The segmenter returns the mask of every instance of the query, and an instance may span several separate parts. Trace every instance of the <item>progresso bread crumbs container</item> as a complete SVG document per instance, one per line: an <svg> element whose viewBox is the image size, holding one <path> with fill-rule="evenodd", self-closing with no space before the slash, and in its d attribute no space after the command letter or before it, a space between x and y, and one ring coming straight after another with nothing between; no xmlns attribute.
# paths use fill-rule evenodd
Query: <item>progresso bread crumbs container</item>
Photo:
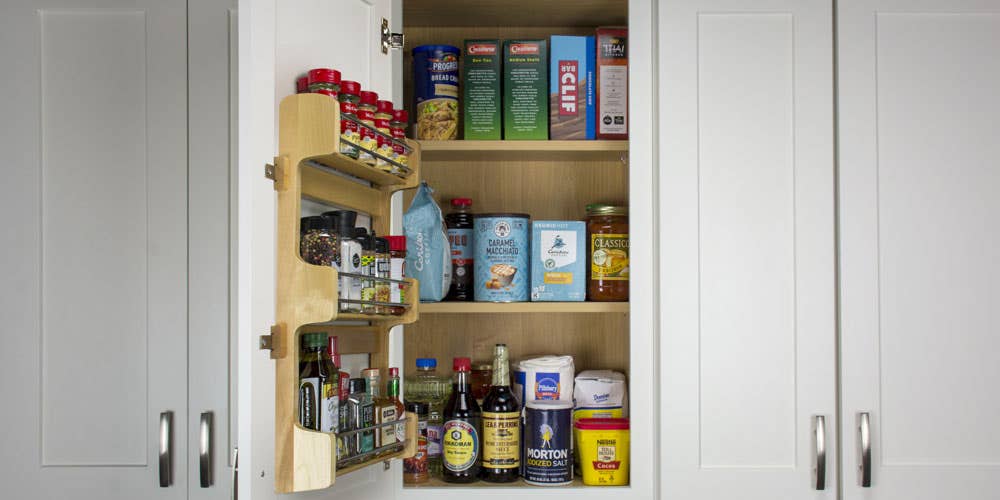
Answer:
<svg viewBox="0 0 1000 500"><path fill-rule="evenodd" d="M529 235L530 225L529 216L525 214L495 213L474 215L473 251L474 267L474 296L476 301L495 302L515 302L528 300L530 275L529 262Z"/></svg>
<svg viewBox="0 0 1000 500"><path fill-rule="evenodd" d="M423 45L412 49L414 74L415 126L415 138L423 140L452 140L457 138L459 114L459 58L460 50L456 47L448 45Z"/></svg>
<svg viewBox="0 0 1000 500"><path fill-rule="evenodd" d="M571 483L573 478L573 462L571 453L572 441L572 401L545 400L526 402L523 426L522 475L526 483L537 485L563 485Z"/></svg>

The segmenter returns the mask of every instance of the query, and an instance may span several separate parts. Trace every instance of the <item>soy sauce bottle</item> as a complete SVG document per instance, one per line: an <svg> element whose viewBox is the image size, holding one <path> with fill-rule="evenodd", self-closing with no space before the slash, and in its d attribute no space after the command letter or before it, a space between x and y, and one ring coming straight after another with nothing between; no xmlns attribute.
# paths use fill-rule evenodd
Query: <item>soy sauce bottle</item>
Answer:
<svg viewBox="0 0 1000 500"><path fill-rule="evenodd" d="M455 372L452 393L444 411L444 423L442 433L442 459L443 465L442 480L452 483L468 483L476 481L480 472L482 458L481 447L481 411L471 392L470 383L471 359L463 357L453 359L453 368Z"/></svg>
<svg viewBox="0 0 1000 500"><path fill-rule="evenodd" d="M506 344L496 344L494 352L492 385L484 400L482 410L482 440L483 458L480 476L487 482L503 483L516 481L519 477L520 457L521 450L520 443L521 430L520 425L520 405L509 385L509 354Z"/></svg>
<svg viewBox="0 0 1000 500"><path fill-rule="evenodd" d="M451 250L452 276L451 286L445 300L464 301L474 301L473 286L473 259L472 255L473 219L469 211L473 201L468 198L456 198L451 200L451 206L453 211L445 216L447 228L446 232Z"/></svg>

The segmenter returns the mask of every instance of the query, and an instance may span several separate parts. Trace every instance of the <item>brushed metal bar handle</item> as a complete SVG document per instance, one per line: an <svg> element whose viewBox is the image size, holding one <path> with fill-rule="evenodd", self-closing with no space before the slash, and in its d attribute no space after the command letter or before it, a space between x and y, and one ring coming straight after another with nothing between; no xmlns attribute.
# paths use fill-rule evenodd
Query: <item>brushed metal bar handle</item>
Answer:
<svg viewBox="0 0 1000 500"><path fill-rule="evenodd" d="M238 500L238 448L234 448L232 456L231 487L231 493L230 500Z"/></svg>
<svg viewBox="0 0 1000 500"><path fill-rule="evenodd" d="M857 414L858 422L859 455L858 474L858 479L861 487L867 488L871 488L871 437L870 416L869 412L861 412Z"/></svg>
<svg viewBox="0 0 1000 500"><path fill-rule="evenodd" d="M825 490L826 464L826 447L825 424L825 416L821 415L814 415L813 420L814 450L813 451L813 466L814 488L817 490Z"/></svg>
<svg viewBox="0 0 1000 500"><path fill-rule="evenodd" d="M200 488L209 488L212 484L212 439L213 413L210 411L201 412L199 431L199 466Z"/></svg>
<svg viewBox="0 0 1000 500"><path fill-rule="evenodd" d="M158 462L159 464L159 487L169 487L172 483L172 435L173 411L165 411L160 413Z"/></svg>

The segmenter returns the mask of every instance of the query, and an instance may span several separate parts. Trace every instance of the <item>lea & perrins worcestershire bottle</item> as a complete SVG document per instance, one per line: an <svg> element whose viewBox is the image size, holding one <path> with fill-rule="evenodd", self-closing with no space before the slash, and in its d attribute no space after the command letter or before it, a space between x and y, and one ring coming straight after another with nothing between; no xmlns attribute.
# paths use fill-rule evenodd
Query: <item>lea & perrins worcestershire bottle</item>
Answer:
<svg viewBox="0 0 1000 500"><path fill-rule="evenodd" d="M481 465L481 410L471 393L470 384L471 359L465 357L454 358L453 369L455 373L452 393L444 411L444 420L442 442L442 454L443 462L442 479L447 482L456 483L469 483L477 479Z"/></svg>
<svg viewBox="0 0 1000 500"><path fill-rule="evenodd" d="M519 478L520 455L520 405L514 393L509 386L509 354L506 344L496 344L494 351L492 385L484 400L482 410L482 423L483 427L482 440L483 457L480 475L484 481L501 483L515 481Z"/></svg>

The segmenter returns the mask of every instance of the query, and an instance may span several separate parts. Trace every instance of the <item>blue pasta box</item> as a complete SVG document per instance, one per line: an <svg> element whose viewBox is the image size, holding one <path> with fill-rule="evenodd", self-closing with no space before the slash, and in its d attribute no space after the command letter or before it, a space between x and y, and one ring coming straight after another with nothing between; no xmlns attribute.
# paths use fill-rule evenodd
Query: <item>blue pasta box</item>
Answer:
<svg viewBox="0 0 1000 500"><path fill-rule="evenodd" d="M595 37L591 36L565 36L557 35L551 37L550 43L549 94L549 137L553 140L584 140L596 138L596 83L595 79L596 61Z"/></svg>
<svg viewBox="0 0 1000 500"><path fill-rule="evenodd" d="M532 225L531 252L530 262L531 274L531 301L584 301L586 296L586 275L585 260L586 227L583 221L535 221Z"/></svg>

